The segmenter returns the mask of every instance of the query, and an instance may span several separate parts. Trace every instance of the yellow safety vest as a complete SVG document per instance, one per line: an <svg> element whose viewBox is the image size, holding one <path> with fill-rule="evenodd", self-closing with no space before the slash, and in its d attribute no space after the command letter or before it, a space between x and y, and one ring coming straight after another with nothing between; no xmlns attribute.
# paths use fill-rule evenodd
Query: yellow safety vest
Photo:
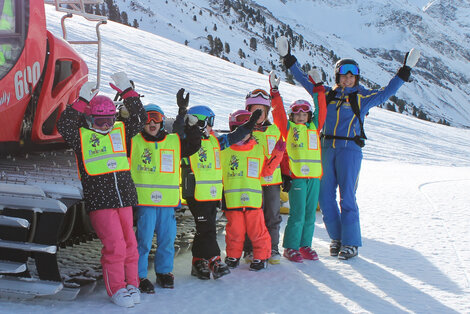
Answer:
<svg viewBox="0 0 470 314"><path fill-rule="evenodd" d="M223 187L222 182L222 169L220 161L220 146L218 140L213 134L207 139L201 139L201 147L198 152L190 156L190 161L191 169L195 177L195 184L194 198L198 201L208 201L221 200Z"/></svg>
<svg viewBox="0 0 470 314"><path fill-rule="evenodd" d="M101 134L85 128L79 128L82 151L82 157L85 170L89 176L106 174L107 173L130 170L129 163L127 157L127 152L125 136L125 125L121 122L116 122L113 129L107 134Z"/></svg>
<svg viewBox="0 0 470 314"><path fill-rule="evenodd" d="M256 208L261 208L262 204L262 188L260 179L260 175L264 164L264 151L261 145L255 144L251 150L243 151L239 151L235 150L230 147L221 152L221 158L223 173L223 177L224 193L227 209L247 207Z"/></svg>
<svg viewBox="0 0 470 314"><path fill-rule="evenodd" d="M290 121L289 122L289 128L286 147L289 158L289 166L290 170L296 177L303 178L318 178L322 176L321 153L320 141L318 133L314 123L310 123L309 127L303 124L296 124Z"/></svg>
<svg viewBox="0 0 470 314"><path fill-rule="evenodd" d="M268 159L269 159L274 148L281 135L279 130L276 125L270 125L264 132L260 131L253 131L253 135L256 139L256 141L264 147L264 151ZM263 186L272 185L276 185L282 183L282 180L280 166L278 166L275 170L271 176L261 177L261 183Z"/></svg>
<svg viewBox="0 0 470 314"><path fill-rule="evenodd" d="M14 19L11 0L5 0L0 17L0 30L7 31L13 31L13 27L15 23L15 19ZM0 65L5 64L6 60L11 58L11 44L0 44Z"/></svg>
<svg viewBox="0 0 470 314"><path fill-rule="evenodd" d="M180 139L177 134L169 134L160 142L146 141L140 133L132 138L131 157L131 174L135 184L138 196L138 205L148 206L169 207L174 207L178 206L180 199L179 186L181 150Z"/></svg>

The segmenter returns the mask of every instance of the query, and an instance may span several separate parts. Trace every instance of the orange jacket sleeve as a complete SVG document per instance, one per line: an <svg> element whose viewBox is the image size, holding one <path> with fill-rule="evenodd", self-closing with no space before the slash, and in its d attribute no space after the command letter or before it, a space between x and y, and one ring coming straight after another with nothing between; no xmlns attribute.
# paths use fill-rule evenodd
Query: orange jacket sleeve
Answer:
<svg viewBox="0 0 470 314"><path fill-rule="evenodd" d="M273 110L272 111L273 119L274 123L279 129L284 139L288 138L287 137L287 116L284 107L283 101L278 90L277 89L275 90L271 89L272 102L271 102Z"/></svg>
<svg viewBox="0 0 470 314"><path fill-rule="evenodd" d="M285 151L285 144L281 150L277 149L277 144L276 146L273 150L269 159L265 156L265 161L261 174L262 177L264 177L272 175L281 162L282 159Z"/></svg>

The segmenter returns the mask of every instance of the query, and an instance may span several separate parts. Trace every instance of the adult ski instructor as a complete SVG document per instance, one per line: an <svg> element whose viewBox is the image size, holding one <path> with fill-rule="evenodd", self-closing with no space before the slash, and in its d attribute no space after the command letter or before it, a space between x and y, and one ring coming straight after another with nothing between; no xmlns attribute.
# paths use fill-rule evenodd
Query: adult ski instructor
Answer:
<svg viewBox="0 0 470 314"><path fill-rule="evenodd" d="M327 110L326 120L322 130L322 138L321 142L323 174L320 185L319 203L323 216L324 224L331 239L330 254L344 260L357 256L358 248L362 245L358 206L356 202L356 191L361 164L363 156L362 151L366 138L363 127L363 122L366 115L372 107L380 105L397 92L404 83L410 81L411 68L415 66L419 59L420 53L417 49L412 49L405 56L404 64L386 86L380 89L367 89L359 84L360 72L358 64L353 59L340 59L335 66L335 84L333 88L325 86ZM283 63L291 72L296 80L301 83L311 95L314 87L322 80L315 70L310 75L303 72L296 58L291 53L289 42L286 37L282 36L277 39L277 47ZM338 185L340 193L340 209L336 200L336 192Z"/></svg>

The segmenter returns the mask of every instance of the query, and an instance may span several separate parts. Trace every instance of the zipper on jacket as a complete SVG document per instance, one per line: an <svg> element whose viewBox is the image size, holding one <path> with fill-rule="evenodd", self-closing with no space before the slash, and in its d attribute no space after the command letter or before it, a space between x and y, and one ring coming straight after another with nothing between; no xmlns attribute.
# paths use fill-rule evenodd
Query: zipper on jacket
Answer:
<svg viewBox="0 0 470 314"><path fill-rule="evenodd" d="M120 205L122 206L120 206L122 209L123 205L123 204L120 193L118 186L116 172L113 172L114 177L115 181L115 185L118 197L119 197Z"/></svg>

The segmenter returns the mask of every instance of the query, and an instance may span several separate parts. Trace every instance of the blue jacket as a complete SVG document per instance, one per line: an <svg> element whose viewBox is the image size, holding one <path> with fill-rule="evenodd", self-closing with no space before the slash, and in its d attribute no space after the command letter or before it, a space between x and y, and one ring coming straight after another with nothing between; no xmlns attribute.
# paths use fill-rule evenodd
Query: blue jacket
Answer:
<svg viewBox="0 0 470 314"><path fill-rule="evenodd" d="M325 122L322 131L323 135L329 135L345 137L353 137L361 134L360 124L349 103L348 95L357 91L358 104L360 109L361 120L364 122L366 115L372 107L380 105L397 92L404 82L400 77L394 76L385 88L372 90L367 89L360 85L350 88L336 88L336 99L327 104L327 113ZM308 75L303 72L298 61L289 69L295 78L313 97L313 85L308 79ZM328 139L322 138L322 148L326 148L330 147L335 148L346 147L354 149L361 149L354 141L350 140ZM325 85L325 93L331 92L331 87Z"/></svg>

